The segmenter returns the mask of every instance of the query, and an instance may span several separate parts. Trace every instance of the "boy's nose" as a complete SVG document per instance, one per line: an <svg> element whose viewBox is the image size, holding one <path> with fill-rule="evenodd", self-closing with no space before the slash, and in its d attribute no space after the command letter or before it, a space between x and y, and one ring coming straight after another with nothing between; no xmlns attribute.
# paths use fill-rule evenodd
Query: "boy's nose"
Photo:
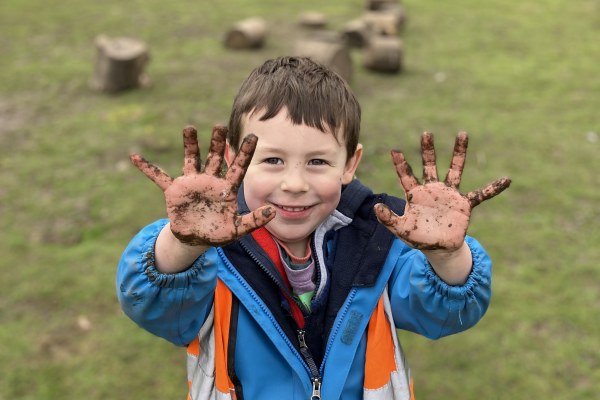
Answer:
<svg viewBox="0 0 600 400"><path fill-rule="evenodd" d="M290 168L284 176L281 182L281 189L285 191L292 192L303 192L308 191L309 187L308 183L305 177L301 168L296 167L294 168Z"/></svg>

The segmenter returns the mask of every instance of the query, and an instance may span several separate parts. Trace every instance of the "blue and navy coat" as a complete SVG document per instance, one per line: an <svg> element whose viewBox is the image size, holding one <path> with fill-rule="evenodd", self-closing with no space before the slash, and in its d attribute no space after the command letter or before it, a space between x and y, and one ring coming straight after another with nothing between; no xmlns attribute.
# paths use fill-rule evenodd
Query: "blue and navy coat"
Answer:
<svg viewBox="0 0 600 400"><path fill-rule="evenodd" d="M376 194L356 180L343 188L341 200L335 212L317 228L311 243L317 266L317 289L310 312L301 308L294 299L278 267L278 258L272 252L274 243L264 228L227 246L209 249L186 270L176 274L162 274L154 266L154 247L158 234L168 221L159 220L142 229L131 241L122 256L117 273L117 294L124 312L141 327L177 345L187 346L189 399L409 399L413 398L411 377L395 332L399 328L435 339L467 330L480 320L488 308L491 292L491 261L484 249L474 238L467 236L466 241L473 255L472 270L464 286L449 286L438 277L422 253L404 244L377 221L373 211L374 204L383 202L402 215L404 200L383 194ZM244 200L240 195L240 211L247 212Z"/></svg>

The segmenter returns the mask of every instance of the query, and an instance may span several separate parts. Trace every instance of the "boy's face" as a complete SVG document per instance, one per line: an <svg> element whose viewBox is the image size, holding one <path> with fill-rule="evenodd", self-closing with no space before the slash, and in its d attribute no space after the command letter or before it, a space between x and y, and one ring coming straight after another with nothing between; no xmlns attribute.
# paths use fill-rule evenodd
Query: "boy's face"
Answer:
<svg viewBox="0 0 600 400"><path fill-rule="evenodd" d="M244 195L248 206L252 210L264 205L271 205L276 211L276 216L266 227L272 235L282 242L297 256L304 256L308 240L318 225L334 211L340 200L342 184L349 184L353 178L362 154L362 147L359 145L354 155L348 160L343 141L338 142L330 132L325 133L315 128L304 125L294 125L289 119L285 107L276 117L260 122L261 112L245 118L242 137L250 133L255 134L259 139L251 162L244 178ZM233 159L233 153L229 148L226 155L228 162Z"/></svg>

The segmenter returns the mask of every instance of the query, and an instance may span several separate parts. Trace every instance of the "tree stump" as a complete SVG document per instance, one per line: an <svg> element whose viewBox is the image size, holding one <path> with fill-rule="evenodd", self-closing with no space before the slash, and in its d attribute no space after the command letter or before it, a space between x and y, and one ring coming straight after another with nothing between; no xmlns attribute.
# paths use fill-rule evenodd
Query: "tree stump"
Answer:
<svg viewBox="0 0 600 400"><path fill-rule="evenodd" d="M363 17L365 23L369 31L375 35L394 36L398 34L400 25L398 17L395 13L380 11L372 11L366 13Z"/></svg>
<svg viewBox="0 0 600 400"><path fill-rule="evenodd" d="M325 15L319 12L310 11L304 13L300 15L299 20L299 25L304 28L311 29L322 29L326 28L327 24L327 19Z"/></svg>
<svg viewBox="0 0 600 400"><path fill-rule="evenodd" d="M296 42L294 50L294 55L308 57L328 67L340 75L346 82L350 83L352 78L353 68L350 50L348 45L341 35L329 32L323 34L301 39Z"/></svg>
<svg viewBox="0 0 600 400"><path fill-rule="evenodd" d="M384 14L392 15L395 20L395 24L398 32L402 30L406 24L406 18L407 20L405 9L401 4L388 4L383 6L375 12L385 13Z"/></svg>
<svg viewBox="0 0 600 400"><path fill-rule="evenodd" d="M255 49L263 46L268 32L266 20L258 17L253 17L235 23L225 34L224 43L225 47L232 49Z"/></svg>
<svg viewBox="0 0 600 400"><path fill-rule="evenodd" d="M400 39L396 37L382 36L372 36L369 41L363 52L363 66L367 69L380 72L397 73L402 70L403 60L403 52L402 43Z"/></svg>
<svg viewBox="0 0 600 400"><path fill-rule="evenodd" d="M101 35L95 38L95 44L97 51L97 56L95 68L95 73L91 84L94 89L105 92L113 93L138 87L147 86L149 84L149 80L144 70L150 58L148 47L144 42L136 39L123 37L115 38L111 38Z"/></svg>
<svg viewBox="0 0 600 400"><path fill-rule="evenodd" d="M358 18L348 22L342 27L341 32L349 46L356 48L361 48L365 46L367 42L370 33L366 21L362 18Z"/></svg>
<svg viewBox="0 0 600 400"><path fill-rule="evenodd" d="M366 0L366 9L369 10L379 10L387 6L391 5L395 5L399 4L399 0Z"/></svg>

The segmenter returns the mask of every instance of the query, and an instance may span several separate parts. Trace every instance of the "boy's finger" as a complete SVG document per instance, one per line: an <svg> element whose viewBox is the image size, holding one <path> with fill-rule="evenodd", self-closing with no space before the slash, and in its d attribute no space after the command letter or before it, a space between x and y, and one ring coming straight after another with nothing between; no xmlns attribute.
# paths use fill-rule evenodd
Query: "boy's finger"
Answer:
<svg viewBox="0 0 600 400"><path fill-rule="evenodd" d="M240 185L250 163L255 150L258 137L253 134L249 134L244 139L237 154L236 155L226 174L226 179L232 186L232 191L236 193Z"/></svg>
<svg viewBox="0 0 600 400"><path fill-rule="evenodd" d="M238 238L252 231L265 225L275 217L276 213L271 206L264 206L259 208L248 214L238 217L239 218L236 225L237 227L237 232Z"/></svg>
<svg viewBox="0 0 600 400"><path fill-rule="evenodd" d="M484 187L478 190L467 193L466 196L470 203L472 208L478 205L482 202L487 200L499 194L510 186L511 181L507 176L502 178L498 179Z"/></svg>
<svg viewBox="0 0 600 400"><path fill-rule="evenodd" d="M389 207L382 203L379 203L374 206L374 211L379 222L385 226L393 233L397 236L400 236L400 228L402 225L402 217L393 212Z"/></svg>
<svg viewBox="0 0 600 400"><path fill-rule="evenodd" d="M458 189L460 182L466 159L466 155L468 144L468 136L466 132L460 132L456 138L454 148L453 155L449 169L445 179L445 184L453 188Z"/></svg>
<svg viewBox="0 0 600 400"><path fill-rule="evenodd" d="M150 163L138 154L131 154L130 157L131 162L143 173L164 191L170 186L173 181L171 177L160 168Z"/></svg>
<svg viewBox="0 0 600 400"><path fill-rule="evenodd" d="M226 143L226 136L228 131L227 127L220 125L214 125L212 132L211 142L204 171L206 174L218 176L221 171L221 167L223 160Z"/></svg>
<svg viewBox="0 0 600 400"><path fill-rule="evenodd" d="M199 149L197 137L197 130L192 126L188 126L183 129L184 152L184 159L183 174L186 175L196 173L200 171L201 167L201 161L199 153Z"/></svg>
<svg viewBox="0 0 600 400"><path fill-rule="evenodd" d="M405 159L403 153L398 151L392 150L391 153L393 163L395 166L396 172L400 180L401 184L405 191L407 193L419 184L418 180L417 180L412 171L412 169Z"/></svg>
<svg viewBox="0 0 600 400"><path fill-rule="evenodd" d="M433 138L433 134L429 132L424 132L421 137L421 148L423 167L423 179L424 183L433 182L437 182L438 180L435 151Z"/></svg>

